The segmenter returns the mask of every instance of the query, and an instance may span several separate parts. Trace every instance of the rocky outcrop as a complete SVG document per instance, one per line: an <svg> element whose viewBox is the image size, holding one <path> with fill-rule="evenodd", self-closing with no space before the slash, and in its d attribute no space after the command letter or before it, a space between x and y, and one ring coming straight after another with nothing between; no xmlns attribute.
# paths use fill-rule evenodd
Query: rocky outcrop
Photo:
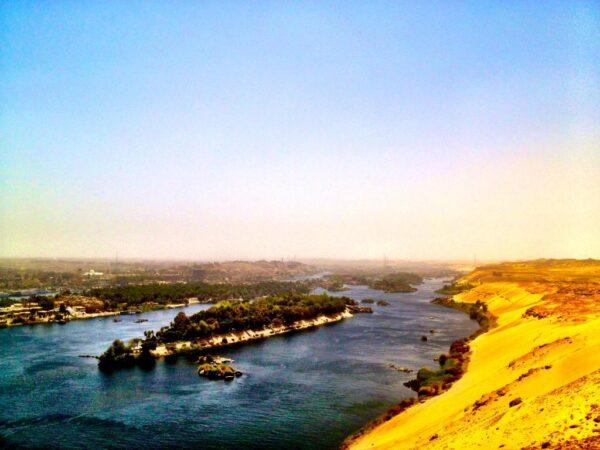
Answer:
<svg viewBox="0 0 600 450"><path fill-rule="evenodd" d="M349 312L353 314L358 313L373 313L373 309L370 307L364 307L353 305L349 305L348 308Z"/></svg>
<svg viewBox="0 0 600 450"><path fill-rule="evenodd" d="M231 366L225 364L214 362L209 362L201 364L198 368L198 375L205 377L212 380L217 380L222 379L226 381L230 381L237 377L241 376L242 372L236 370Z"/></svg>

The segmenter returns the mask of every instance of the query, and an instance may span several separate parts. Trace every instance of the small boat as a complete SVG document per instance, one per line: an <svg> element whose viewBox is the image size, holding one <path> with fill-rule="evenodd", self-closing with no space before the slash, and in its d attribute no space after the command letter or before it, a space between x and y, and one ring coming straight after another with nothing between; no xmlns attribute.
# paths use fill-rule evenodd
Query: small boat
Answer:
<svg viewBox="0 0 600 450"><path fill-rule="evenodd" d="M134 323L141 323L146 322L149 320L147 319L139 319L134 321L136 322Z"/></svg>
<svg viewBox="0 0 600 450"><path fill-rule="evenodd" d="M118 318L114 318L113 321L113 322L117 323L122 321L122 320Z"/></svg>

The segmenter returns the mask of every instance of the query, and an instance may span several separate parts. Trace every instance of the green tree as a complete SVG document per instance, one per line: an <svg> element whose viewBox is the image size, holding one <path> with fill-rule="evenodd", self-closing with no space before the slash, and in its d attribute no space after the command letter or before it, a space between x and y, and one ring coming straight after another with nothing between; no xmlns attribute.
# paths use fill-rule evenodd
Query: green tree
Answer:
<svg viewBox="0 0 600 450"><path fill-rule="evenodd" d="M46 311L49 311L55 308L55 303L52 297L43 297L39 299L38 303L41 308Z"/></svg>

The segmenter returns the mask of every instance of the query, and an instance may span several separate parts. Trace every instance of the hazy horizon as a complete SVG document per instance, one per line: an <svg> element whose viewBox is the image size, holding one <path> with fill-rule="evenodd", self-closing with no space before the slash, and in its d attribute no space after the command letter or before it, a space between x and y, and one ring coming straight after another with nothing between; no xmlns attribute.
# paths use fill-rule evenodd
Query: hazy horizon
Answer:
<svg viewBox="0 0 600 450"><path fill-rule="evenodd" d="M388 265L429 264L468 264L472 265L476 261L476 265L505 262L502 260L494 260L484 259L480 260L468 259L435 259L429 260L409 259L371 258L352 258L343 259L323 257L321 258L303 258L297 257L283 258L249 258L211 259L167 258L149 258L123 257L113 255L113 257L58 257L22 256L8 257L0 256L0 260L21 260L44 261L82 261L112 263L133 263L137 262L160 263L195 263L200 264L219 263L242 262L274 261L291 262L300 262L308 265L321 263L326 264L364 263ZM566 259L564 258L550 258L553 259Z"/></svg>
<svg viewBox="0 0 600 450"><path fill-rule="evenodd" d="M595 2L443 3L260 3L41 3L14 1L0 4L0 257L107 258L200 260L317 259L474 260L600 257L600 11Z"/></svg>

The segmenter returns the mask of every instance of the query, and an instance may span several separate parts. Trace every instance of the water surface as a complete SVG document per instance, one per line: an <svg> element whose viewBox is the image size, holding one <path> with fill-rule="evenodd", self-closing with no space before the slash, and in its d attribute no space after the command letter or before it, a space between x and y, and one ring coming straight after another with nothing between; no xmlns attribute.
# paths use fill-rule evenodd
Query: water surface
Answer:
<svg viewBox="0 0 600 450"><path fill-rule="evenodd" d="M174 364L158 363L154 370L146 371L137 368L106 375L97 370L96 360L79 358L79 354L100 354L114 339L140 337L145 329L157 329L169 322L178 311L168 310L123 317L119 324L108 318L71 322L66 325L38 325L0 330L0 435L8 446L79 448L274 448L336 448L345 437L382 413L403 398L414 394L401 384L414 376L393 371L388 364L418 368L425 365L435 367L434 357L447 350L453 340L469 335L478 326L464 314L428 303L443 280L428 280L413 294L388 294L360 286L333 295L347 295L358 300L368 297L388 300L390 307L373 305L374 314L361 314L342 322L221 351L222 355L235 359L234 366L244 372L244 376L232 382L211 381L198 377L194 366L183 360ZM188 314L208 306L194 305L185 309ZM140 316L150 321L140 324L134 323ZM427 343L419 340L424 333L430 337Z"/></svg>

